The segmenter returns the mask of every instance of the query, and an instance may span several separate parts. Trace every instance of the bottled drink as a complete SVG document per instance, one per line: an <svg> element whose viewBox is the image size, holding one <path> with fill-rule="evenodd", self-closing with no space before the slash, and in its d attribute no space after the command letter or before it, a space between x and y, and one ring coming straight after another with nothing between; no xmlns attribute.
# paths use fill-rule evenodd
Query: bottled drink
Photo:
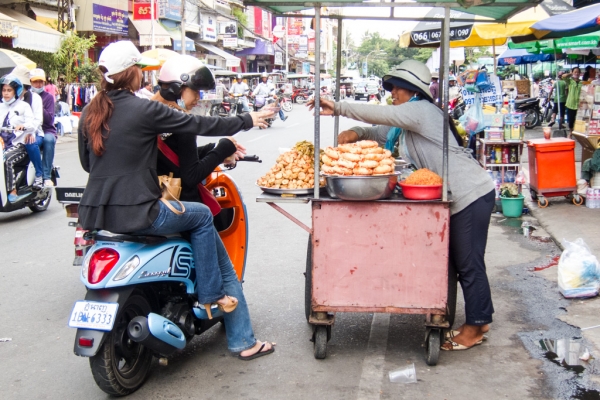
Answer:
<svg viewBox="0 0 600 400"><path fill-rule="evenodd" d="M587 208L594 209L592 208L597 208L597 202L598 202L596 194L596 189L590 188L588 188L586 192L586 204Z"/></svg>
<svg viewBox="0 0 600 400"><path fill-rule="evenodd" d="M517 150L515 146L514 146L510 148L510 163L516 163L517 161Z"/></svg>
<svg viewBox="0 0 600 400"><path fill-rule="evenodd" d="M509 102L509 111L510 113L514 113L515 111L515 100L513 96L514 95L510 95Z"/></svg>
<svg viewBox="0 0 600 400"><path fill-rule="evenodd" d="M495 150L495 163L497 164L501 164L502 162L502 149L500 146L496 146L494 150Z"/></svg>
<svg viewBox="0 0 600 400"><path fill-rule="evenodd" d="M507 164L510 162L510 151L509 147L504 146L502 149L502 163Z"/></svg>

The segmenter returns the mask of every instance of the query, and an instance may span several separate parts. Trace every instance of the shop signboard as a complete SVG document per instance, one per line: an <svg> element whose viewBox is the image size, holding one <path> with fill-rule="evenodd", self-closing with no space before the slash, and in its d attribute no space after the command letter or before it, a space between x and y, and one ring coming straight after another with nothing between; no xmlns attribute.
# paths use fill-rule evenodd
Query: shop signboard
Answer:
<svg viewBox="0 0 600 400"><path fill-rule="evenodd" d="M152 20L152 2L137 2L133 4L133 20ZM157 10L155 7L154 14L154 18L157 19Z"/></svg>
<svg viewBox="0 0 600 400"><path fill-rule="evenodd" d="M223 47L232 48L237 48L238 43L238 39L237 36L233 36L229 37L223 37Z"/></svg>
<svg viewBox="0 0 600 400"><path fill-rule="evenodd" d="M283 52L277 51L275 51L274 60L274 64L277 65L283 65Z"/></svg>
<svg viewBox="0 0 600 400"><path fill-rule="evenodd" d="M301 35L303 32L303 19L301 18L288 18L288 35Z"/></svg>
<svg viewBox="0 0 600 400"><path fill-rule="evenodd" d="M7 37L13 37L14 35L13 29L15 28L11 22L2 20L1 22L0 20L0 36Z"/></svg>
<svg viewBox="0 0 600 400"><path fill-rule="evenodd" d="M202 40L205 42L217 42L217 20L214 15L206 14L201 14L201 20Z"/></svg>
<svg viewBox="0 0 600 400"><path fill-rule="evenodd" d="M308 36L306 35L300 35L299 37L298 46L298 50L296 53L296 57L301 58L306 58L308 54Z"/></svg>
<svg viewBox="0 0 600 400"><path fill-rule="evenodd" d="M167 19L175 21L181 21L181 10L182 0L158 0L158 14L159 18L163 19Z"/></svg>
<svg viewBox="0 0 600 400"><path fill-rule="evenodd" d="M104 6L93 3L92 11L93 13L93 31L102 32L127 36L128 34L128 13L127 11Z"/></svg>
<svg viewBox="0 0 600 400"><path fill-rule="evenodd" d="M494 105L498 102L502 102L502 92L499 78L491 73L490 80L493 86L490 90L484 91L479 94L482 104L489 104ZM475 93L470 92L465 89L461 87L461 93L463 97L463 101L467 106L473 104L475 100Z"/></svg>
<svg viewBox="0 0 600 400"><path fill-rule="evenodd" d="M303 62L302 65L302 73L307 75L310 74L310 63L308 62Z"/></svg>
<svg viewBox="0 0 600 400"><path fill-rule="evenodd" d="M237 23L234 21L229 21L231 20L227 21L220 22L219 27L219 34L226 35L233 35L237 34Z"/></svg>

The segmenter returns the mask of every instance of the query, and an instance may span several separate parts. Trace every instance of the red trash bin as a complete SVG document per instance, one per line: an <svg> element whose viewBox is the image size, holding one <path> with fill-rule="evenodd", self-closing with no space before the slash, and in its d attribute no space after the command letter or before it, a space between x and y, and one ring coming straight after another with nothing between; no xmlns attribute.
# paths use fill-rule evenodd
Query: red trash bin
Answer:
<svg viewBox="0 0 600 400"><path fill-rule="evenodd" d="M538 204L541 208L548 206L548 201L545 197L557 197L561 196L572 197L574 204L579 205L583 204L583 199L577 193L574 150L575 146L574 140L563 138L553 138L551 139L532 139L527 142L529 161L530 183L530 192L533 200L538 200Z"/></svg>

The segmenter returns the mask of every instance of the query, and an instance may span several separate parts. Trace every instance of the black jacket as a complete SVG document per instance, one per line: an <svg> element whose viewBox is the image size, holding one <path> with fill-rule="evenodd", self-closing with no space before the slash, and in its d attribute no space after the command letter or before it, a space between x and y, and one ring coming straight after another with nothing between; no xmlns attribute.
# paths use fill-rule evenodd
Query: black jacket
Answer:
<svg viewBox="0 0 600 400"><path fill-rule="evenodd" d="M157 217L159 208L157 201L161 196L156 170L157 150L157 135L164 132L179 134L210 136L230 136L243 129L251 129L252 120L249 114L230 118L192 116L172 109L158 102L154 102L139 98L125 90L115 90L108 93L114 105L114 110L108 122L110 132L103 131L105 150L104 154L98 158L92 151L85 134L85 120L88 108L84 108L78 130L80 163L90 176L79 206L79 217L83 228L87 230L101 229L122 233L134 232L149 227Z"/></svg>
<svg viewBox="0 0 600 400"><path fill-rule="evenodd" d="M171 135L163 141L168 147L176 153L179 158L179 168L170 162L162 152L158 151L157 175L168 175L173 172L174 177L182 178L182 191L180 197L181 201L201 202L197 185L207 178L214 169L227 157L236 151L236 147L230 140L225 138L221 139L217 145L211 143L200 147L196 147L196 137L185 135Z"/></svg>

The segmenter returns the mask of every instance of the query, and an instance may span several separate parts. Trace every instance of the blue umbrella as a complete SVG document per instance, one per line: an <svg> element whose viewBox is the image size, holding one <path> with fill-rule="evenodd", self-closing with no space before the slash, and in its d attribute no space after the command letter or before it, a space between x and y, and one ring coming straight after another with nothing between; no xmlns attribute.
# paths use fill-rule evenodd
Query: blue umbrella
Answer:
<svg viewBox="0 0 600 400"><path fill-rule="evenodd" d="M518 65L534 63L540 61L554 61L554 54L532 54L527 51L527 49L509 49L502 53L498 58L498 66L514 65Z"/></svg>
<svg viewBox="0 0 600 400"><path fill-rule="evenodd" d="M539 38L560 38L568 36L582 35L600 30L600 4L596 4L566 13L553 16L533 24L531 28L534 32L535 36Z"/></svg>

